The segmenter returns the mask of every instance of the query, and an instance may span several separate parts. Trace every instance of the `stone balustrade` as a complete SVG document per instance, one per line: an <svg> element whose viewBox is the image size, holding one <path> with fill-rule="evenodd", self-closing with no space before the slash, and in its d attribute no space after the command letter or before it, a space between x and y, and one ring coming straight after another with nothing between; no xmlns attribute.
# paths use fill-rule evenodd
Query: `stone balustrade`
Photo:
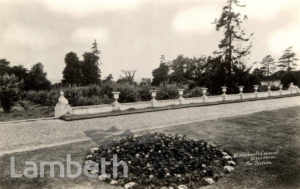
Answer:
<svg viewBox="0 0 300 189"><path fill-rule="evenodd" d="M115 111L120 111L136 109L143 109L148 108L163 107L175 105L193 104L210 103L214 103L228 101L237 101L242 100L264 98L276 96L281 96L295 94L300 93L299 87L294 85L292 82L287 90L283 90L281 84L278 91L271 91L271 87L268 87L268 90L265 92L258 92L259 85L253 85L254 93L244 93L244 86L239 86L239 94L226 94L227 90L226 86L221 87L222 89L222 94L214 96L207 96L207 92L208 88L201 88L202 92L202 96L200 97L184 98L184 89L178 89L179 99L161 100L156 100L156 90L150 90L149 92L151 93L152 99L151 101L147 101L128 103L119 103L118 99L119 99L120 92L113 92L114 103L110 104L72 107L68 104L68 100L64 96L64 94L61 90L57 105L55 107L55 117L60 117L64 115L73 114L73 115L92 114L103 113Z"/></svg>

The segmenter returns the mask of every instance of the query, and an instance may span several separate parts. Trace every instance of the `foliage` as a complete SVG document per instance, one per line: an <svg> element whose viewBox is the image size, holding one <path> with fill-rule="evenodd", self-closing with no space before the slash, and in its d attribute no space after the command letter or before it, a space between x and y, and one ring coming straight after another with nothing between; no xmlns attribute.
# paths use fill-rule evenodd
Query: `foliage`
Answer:
<svg viewBox="0 0 300 189"><path fill-rule="evenodd" d="M288 47L283 53L283 54L279 59L278 64L279 62L278 66L282 68L281 69L286 71L289 72L293 70L297 64L295 62L299 60L296 57L296 52L295 54L292 50L292 47Z"/></svg>
<svg viewBox="0 0 300 189"><path fill-rule="evenodd" d="M87 97L83 96L81 97L80 97L74 105L79 106L93 105L97 105L102 103L101 98L97 96L93 96Z"/></svg>
<svg viewBox="0 0 300 189"><path fill-rule="evenodd" d="M186 98L193 97L199 97L203 96L203 95L201 87L195 87L191 89L189 89L184 91L184 95L182 95Z"/></svg>
<svg viewBox="0 0 300 189"><path fill-rule="evenodd" d="M244 90L245 92L249 92L253 91L253 85L258 84L260 83L260 79L255 75L250 73L250 68L246 68L246 66L245 65L241 63L233 65L232 70L233 71L231 75L227 75L225 71L227 66L220 57L216 57L218 58L210 58L208 59L207 68L204 79L203 80L201 84L207 87L210 94L216 95L217 94L221 94L222 92L221 87L223 86L227 86L227 92L228 94L237 93L239 92L238 86L244 86Z"/></svg>
<svg viewBox="0 0 300 189"><path fill-rule="evenodd" d="M267 56L263 58L263 60L259 63L263 66L261 66L261 70L266 78L270 79L270 77L274 72L276 69L275 61L274 60L271 55L267 55Z"/></svg>
<svg viewBox="0 0 300 189"><path fill-rule="evenodd" d="M208 143L201 140L193 140L184 136L174 135L166 135L162 133L153 133L135 137L129 135L119 141L112 142L92 149L86 160L91 160L94 162L100 163L102 158L111 159L112 155L118 153L118 158L119 158L128 163L129 178L122 177L114 178L106 178L101 175L104 180L109 183L114 179L117 185L123 186L130 182L135 182L139 186L134 188L163 188L167 186L172 186L172 188L187 188L186 185L190 188L199 188L199 185L203 185L208 183L203 182L203 178L212 178L215 180L219 179L225 173L224 166L232 164L235 164L230 155L226 152L212 143ZM108 168L111 172L112 167ZM185 184L185 187L179 186Z"/></svg>
<svg viewBox="0 0 300 189"><path fill-rule="evenodd" d="M96 54L89 52L85 52L83 55L83 60L81 64L82 78L82 85L86 86L88 85L99 84L100 82L100 71L98 62L99 58Z"/></svg>
<svg viewBox="0 0 300 189"><path fill-rule="evenodd" d="M128 102L137 102L139 99L139 94L135 87L135 86L127 84L128 83L123 83L125 84L120 84L118 85L116 90L120 92L119 98L119 102L123 103Z"/></svg>
<svg viewBox="0 0 300 189"><path fill-rule="evenodd" d="M138 87L138 91L141 101L148 101L152 99L151 92L150 94L151 86L143 84L144 85L142 85Z"/></svg>
<svg viewBox="0 0 300 189"><path fill-rule="evenodd" d="M166 62L163 54L161 57L161 58L159 67L153 70L152 72L153 78L152 85L159 86L161 84L166 84L168 82L169 78L169 67Z"/></svg>
<svg viewBox="0 0 300 189"><path fill-rule="evenodd" d="M131 85L134 84L134 78L136 71L137 70L121 70L121 71L123 74L123 76L119 76L121 77L117 80L117 83L121 83L119 84L126 83Z"/></svg>
<svg viewBox="0 0 300 189"><path fill-rule="evenodd" d="M169 85L162 85L158 88L156 98L158 100L175 99L179 97L178 90L177 86L173 84Z"/></svg>
<svg viewBox="0 0 300 189"><path fill-rule="evenodd" d="M222 57L226 66L225 69L227 75L230 76L233 70L233 65L238 63L242 57L247 56L250 52L251 44L243 48L239 46L241 46L241 42L248 42L249 38L245 36L245 32L241 28L241 24L247 19L247 15L242 18L240 13L234 11L234 7L243 7L243 5L240 5L239 0L228 0L226 5L223 7L223 11L219 19L215 21L217 31L223 30L224 37L221 41L219 45L220 51L214 52Z"/></svg>
<svg viewBox="0 0 300 189"><path fill-rule="evenodd" d="M76 53L73 52L69 52L65 57L65 61L66 65L63 72L63 78L62 83L65 85L71 85L71 86L75 85L79 86L81 83L82 76L81 71L79 58L77 57Z"/></svg>
<svg viewBox="0 0 300 189"><path fill-rule="evenodd" d="M300 71L296 71L298 72L287 72L282 76L281 81L281 85L282 83L284 88L288 88L289 85L292 81L294 85L296 85L300 86Z"/></svg>
<svg viewBox="0 0 300 189"><path fill-rule="evenodd" d="M274 73L270 76L270 80L280 80L282 77L286 72L282 70L280 70Z"/></svg>
<svg viewBox="0 0 300 189"><path fill-rule="evenodd" d="M45 106L55 106L57 104L59 96L59 92L56 90L45 91L45 90L36 91L30 90L32 91L27 91L22 99L29 100L38 104Z"/></svg>
<svg viewBox="0 0 300 189"><path fill-rule="evenodd" d="M91 50L92 48L92 53L97 56L99 57L98 62L99 60L98 64L100 62L100 57L98 56L102 53L101 52L98 48L98 45L97 40L94 40L93 45L92 43L92 47Z"/></svg>
<svg viewBox="0 0 300 189"><path fill-rule="evenodd" d="M26 85L25 86L25 90L46 90L50 89L51 86L51 82L46 78L47 74L48 73L44 72L44 67L42 63L36 63L36 64L32 66L31 70L29 71L28 80L25 81Z"/></svg>
<svg viewBox="0 0 300 189"><path fill-rule="evenodd" d="M6 72L8 74L10 70L9 64L11 63L9 62L5 59L0 59L0 76L3 76Z"/></svg>
<svg viewBox="0 0 300 189"><path fill-rule="evenodd" d="M0 98L1 104L3 108L6 113L10 112L12 107L14 104L19 98L22 82L19 82L17 78L13 75L4 74L2 77L0 74Z"/></svg>

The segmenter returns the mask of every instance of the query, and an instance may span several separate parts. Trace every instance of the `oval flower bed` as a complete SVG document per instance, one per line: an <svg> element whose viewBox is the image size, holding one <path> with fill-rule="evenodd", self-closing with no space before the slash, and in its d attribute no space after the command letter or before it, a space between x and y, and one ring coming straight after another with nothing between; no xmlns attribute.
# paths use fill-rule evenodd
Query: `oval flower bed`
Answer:
<svg viewBox="0 0 300 189"><path fill-rule="evenodd" d="M87 156L87 160L91 160L101 165L101 158L106 158L106 161L111 160L115 153L118 157L118 161L122 160L128 164L128 178L121 177L123 169L120 169L117 178L108 178L96 171L91 172L99 175L99 179L114 185L124 186L126 188L167 188L172 189L179 188L181 189L198 187L202 185L212 184L225 174L233 171L235 163L230 154L218 146L201 140L193 140L184 136L174 135L167 135L160 133L156 133L135 137L129 136L117 142L113 142L104 146L93 148ZM112 168L105 173L112 173Z"/></svg>

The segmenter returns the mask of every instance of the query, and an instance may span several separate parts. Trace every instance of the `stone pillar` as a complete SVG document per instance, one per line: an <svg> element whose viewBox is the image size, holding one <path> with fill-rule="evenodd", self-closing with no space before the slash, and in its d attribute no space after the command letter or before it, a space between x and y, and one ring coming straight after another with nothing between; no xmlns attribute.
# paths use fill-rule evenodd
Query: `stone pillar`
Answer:
<svg viewBox="0 0 300 189"><path fill-rule="evenodd" d="M203 102L206 102L206 98L207 98L206 94L207 92L207 88L201 88L202 90L202 95L203 93L202 99L203 97Z"/></svg>
<svg viewBox="0 0 300 189"><path fill-rule="evenodd" d="M57 117L57 118L67 114L71 114L72 113L72 109L68 103L68 101L64 96L64 92L62 91L60 91L60 95L58 99L58 102L55 107L55 117Z"/></svg>
<svg viewBox="0 0 300 189"><path fill-rule="evenodd" d="M179 95L179 99L180 105L185 103L185 98L184 100L183 95L184 89L178 89Z"/></svg>
<svg viewBox="0 0 300 189"><path fill-rule="evenodd" d="M281 96L283 95L283 90L282 92L283 85L281 83L279 86L280 97Z"/></svg>
<svg viewBox="0 0 300 189"><path fill-rule="evenodd" d="M151 107L155 107L157 103L157 100L155 99L157 90L150 90L152 98L151 103Z"/></svg>
<svg viewBox="0 0 300 189"><path fill-rule="evenodd" d="M121 107L121 105L118 101L120 92L111 92L113 93L113 97L115 100L112 105L113 106L112 109L114 111L119 111Z"/></svg>
<svg viewBox="0 0 300 189"><path fill-rule="evenodd" d="M255 93L255 98L258 98L258 91L259 85L254 85L254 91L255 89L254 95Z"/></svg>
<svg viewBox="0 0 300 189"><path fill-rule="evenodd" d="M293 91L294 85L292 81L289 85L288 91L289 90L290 90L290 94L293 94Z"/></svg>
<svg viewBox="0 0 300 189"><path fill-rule="evenodd" d="M272 96L271 95L271 87L272 86L268 85L268 97Z"/></svg>
<svg viewBox="0 0 300 189"><path fill-rule="evenodd" d="M226 101L226 94L227 88L228 87L224 86L220 88L222 88L223 95L222 93L223 101Z"/></svg>
<svg viewBox="0 0 300 189"><path fill-rule="evenodd" d="M241 101L244 97L243 91L244 87L245 86L237 86L239 87L240 95L240 96Z"/></svg>

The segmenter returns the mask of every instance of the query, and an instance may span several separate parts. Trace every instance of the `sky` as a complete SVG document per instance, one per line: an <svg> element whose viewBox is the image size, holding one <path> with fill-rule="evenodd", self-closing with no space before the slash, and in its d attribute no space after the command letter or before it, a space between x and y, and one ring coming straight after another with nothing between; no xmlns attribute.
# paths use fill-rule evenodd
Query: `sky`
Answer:
<svg viewBox="0 0 300 189"><path fill-rule="evenodd" d="M11 65L22 65L29 69L37 62L43 62L48 79L54 82L59 82L62 77L62 72L65 65L64 58L68 52L73 51L82 59L82 54L90 50L95 38L101 51L101 65L102 79L111 73L116 80L122 75L120 70L136 70L136 79L147 78L151 77L153 69L159 66L161 54L165 56L166 60L171 60L182 54L189 57L205 55L212 55L213 51L218 50L218 44L222 37L222 33L215 30L214 20L219 17L226 0L0 0L0 59L4 58L11 62ZM252 52L245 60L249 66L252 62L259 61L265 56L270 54L277 60L287 47L292 46L300 58L300 0L239 0L247 7L238 9L243 14L247 14L249 20L242 25L247 34L255 33L251 40L253 44Z"/></svg>

